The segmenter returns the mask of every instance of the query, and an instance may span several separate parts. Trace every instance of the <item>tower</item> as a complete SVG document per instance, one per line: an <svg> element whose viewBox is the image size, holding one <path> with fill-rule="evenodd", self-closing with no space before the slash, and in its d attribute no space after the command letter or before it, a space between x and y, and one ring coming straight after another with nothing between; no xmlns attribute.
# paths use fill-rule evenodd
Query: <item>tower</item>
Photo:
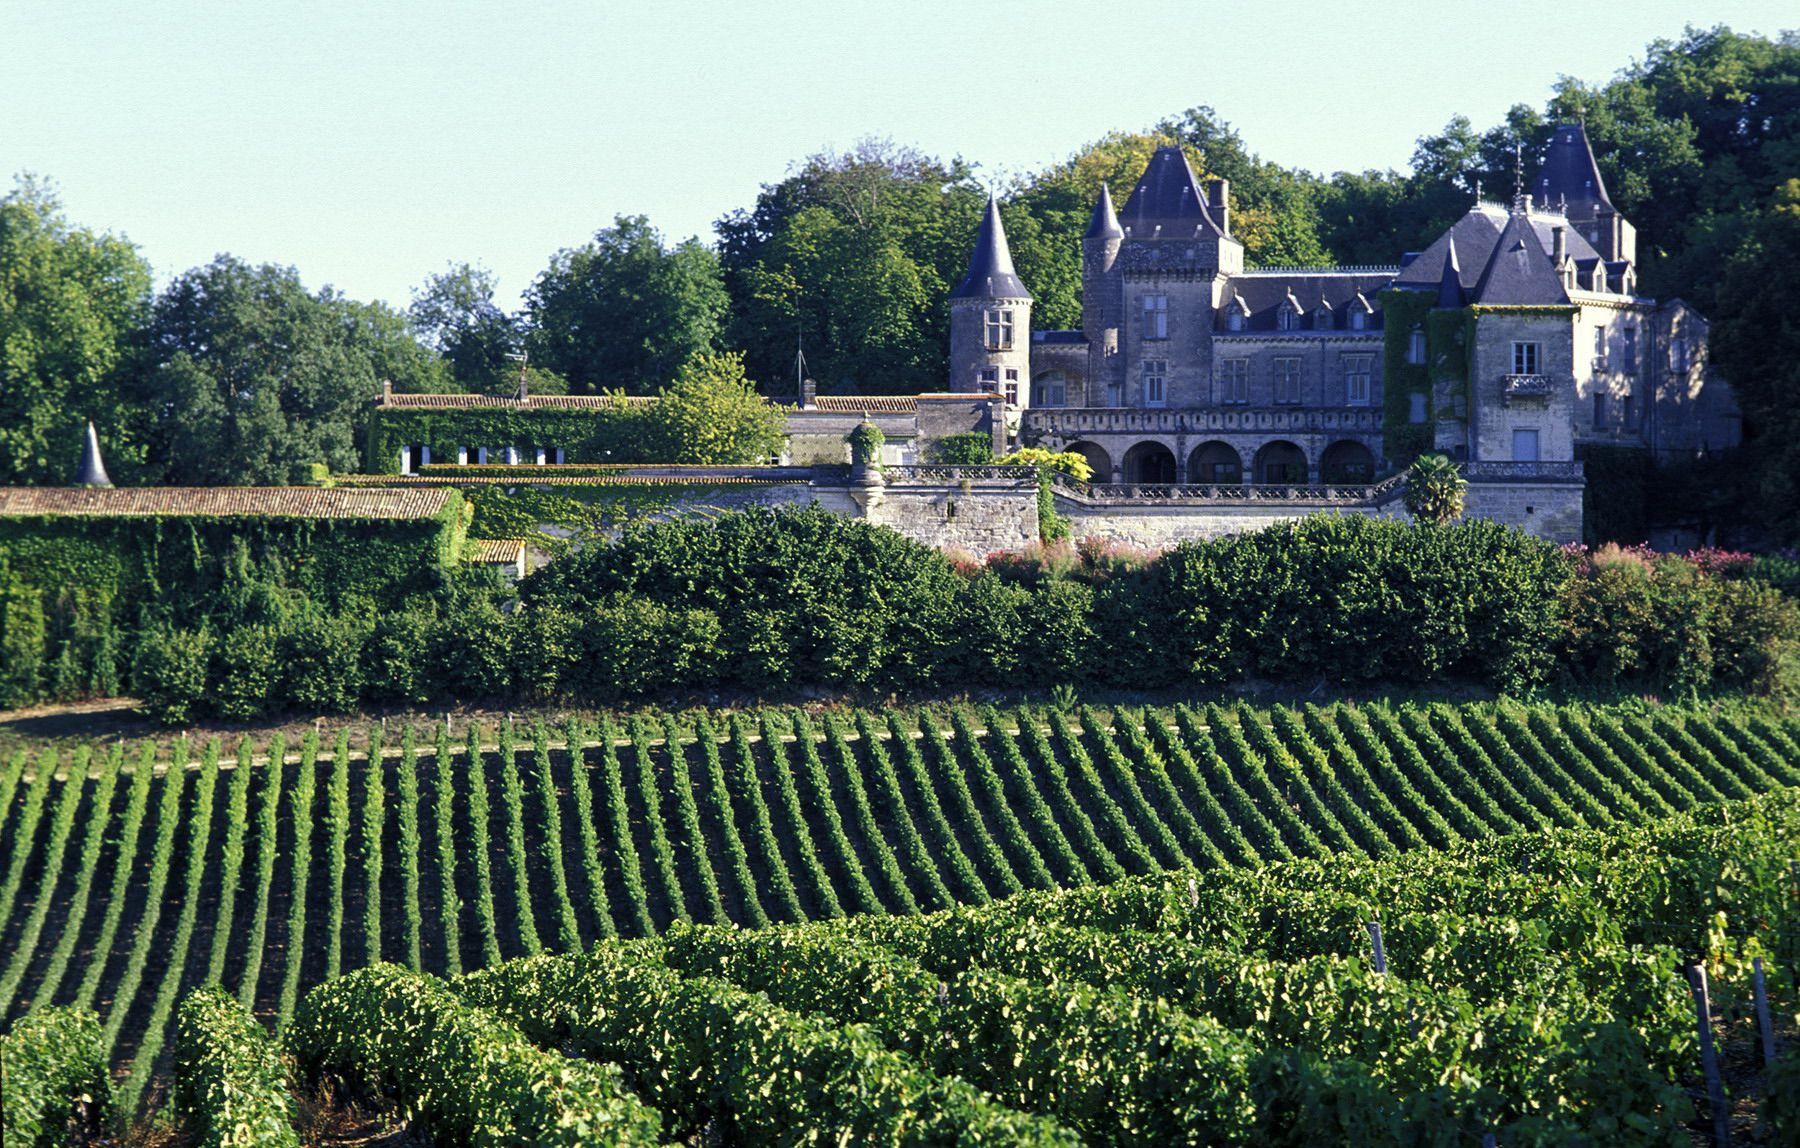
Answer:
<svg viewBox="0 0 1800 1148"><path fill-rule="evenodd" d="M1029 403L1030 314L1033 300L1015 271L995 198L991 194L978 231L967 274L951 293L950 391L957 393L999 392L1010 406L1021 408Z"/></svg>
<svg viewBox="0 0 1800 1148"><path fill-rule="evenodd" d="M1103 183L1088 227L1083 237L1082 302L1083 331L1089 346L1087 405L1115 404L1123 382L1119 345L1122 305L1122 289L1116 264L1124 236L1107 185Z"/></svg>
<svg viewBox="0 0 1800 1148"><path fill-rule="evenodd" d="M1610 263L1635 263L1635 229L1612 205L1583 124L1559 124L1554 130L1536 181L1537 199L1545 208L1562 210L1571 226L1586 238L1604 260Z"/></svg>

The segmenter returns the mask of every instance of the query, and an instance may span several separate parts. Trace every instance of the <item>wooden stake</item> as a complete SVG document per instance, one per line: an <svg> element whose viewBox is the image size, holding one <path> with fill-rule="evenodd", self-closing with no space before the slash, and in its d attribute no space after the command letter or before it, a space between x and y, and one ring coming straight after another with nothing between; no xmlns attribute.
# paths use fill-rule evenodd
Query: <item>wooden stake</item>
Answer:
<svg viewBox="0 0 1800 1148"><path fill-rule="evenodd" d="M1370 936L1372 947L1372 962L1374 971L1380 974L1385 974L1387 970L1387 964L1379 920L1370 920L1365 923Z"/></svg>
<svg viewBox="0 0 1800 1148"><path fill-rule="evenodd" d="M1689 979L1695 1003L1702 1062L1712 1116L1714 1144L1720 1148L1724 1148L1730 1144L1729 1112L1727 1108L1717 1055L1710 1013L1710 1000L1705 969L1697 964L1689 968Z"/></svg>
<svg viewBox="0 0 1800 1148"><path fill-rule="evenodd" d="M1762 957L1756 957L1753 961L1753 976L1754 998L1763 1054L1766 1067L1773 1068L1775 1061L1775 1052L1771 1013L1767 995Z"/></svg>

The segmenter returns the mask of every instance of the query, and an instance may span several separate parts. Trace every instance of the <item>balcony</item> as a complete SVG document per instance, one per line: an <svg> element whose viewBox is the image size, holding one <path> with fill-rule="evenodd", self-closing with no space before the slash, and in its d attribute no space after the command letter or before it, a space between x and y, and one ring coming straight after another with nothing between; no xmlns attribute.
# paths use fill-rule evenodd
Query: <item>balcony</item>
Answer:
<svg viewBox="0 0 1800 1148"><path fill-rule="evenodd" d="M1265 407L1233 406L1200 408L1083 407L1068 408L1032 408L1022 413L1022 430L1035 436L1054 435L1070 440L1096 434L1251 432L1380 432L1382 412L1374 407Z"/></svg>
<svg viewBox="0 0 1800 1148"><path fill-rule="evenodd" d="M1517 400L1542 400L1547 402L1553 392L1554 382L1550 376L1541 374L1510 374L1502 377L1502 405L1509 405Z"/></svg>

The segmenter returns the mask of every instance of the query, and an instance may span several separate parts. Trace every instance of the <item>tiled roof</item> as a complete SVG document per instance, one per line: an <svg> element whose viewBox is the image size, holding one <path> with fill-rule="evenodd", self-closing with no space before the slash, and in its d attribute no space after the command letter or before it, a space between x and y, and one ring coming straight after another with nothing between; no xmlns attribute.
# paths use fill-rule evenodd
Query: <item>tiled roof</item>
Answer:
<svg viewBox="0 0 1800 1148"><path fill-rule="evenodd" d="M576 395L530 395L523 400L508 396L495 396L469 393L425 394L390 392L378 399L378 405L388 409L488 409L522 411L561 409L604 409L623 405L638 406L654 402L650 396Z"/></svg>
<svg viewBox="0 0 1800 1148"><path fill-rule="evenodd" d="M470 560L477 563L488 564L517 564L523 556L527 542L521 539L479 539L472 542Z"/></svg>
<svg viewBox="0 0 1800 1148"><path fill-rule="evenodd" d="M0 488L0 517L264 517L387 520L431 519L442 511L450 495L445 489L404 490L283 487L23 488Z"/></svg>
<svg viewBox="0 0 1800 1148"><path fill-rule="evenodd" d="M818 396L813 409L838 413L913 413L916 409L918 396L908 395L889 396Z"/></svg>

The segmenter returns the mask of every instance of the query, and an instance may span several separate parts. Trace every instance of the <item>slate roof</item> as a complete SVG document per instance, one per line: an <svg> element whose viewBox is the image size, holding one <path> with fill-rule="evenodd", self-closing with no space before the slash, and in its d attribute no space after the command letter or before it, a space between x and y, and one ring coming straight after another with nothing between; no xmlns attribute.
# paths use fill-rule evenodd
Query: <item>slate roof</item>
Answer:
<svg viewBox="0 0 1800 1148"><path fill-rule="evenodd" d="M1482 202L1476 204L1424 250L1408 261L1394 280L1395 286L1438 291L1442 282L1444 267L1453 240L1460 263L1460 281L1466 295L1474 289L1511 217L1507 209L1497 204ZM1568 257L1580 264L1583 260L1598 259L1599 255L1577 228L1568 225L1561 213L1532 211L1527 218L1540 250L1548 257L1553 248L1553 227L1565 225L1565 247Z"/></svg>
<svg viewBox="0 0 1800 1148"><path fill-rule="evenodd" d="M1103 182L1084 238L1105 238L1122 237L1124 233L1115 210L1108 186Z"/></svg>
<svg viewBox="0 0 1800 1148"><path fill-rule="evenodd" d="M991 194L978 231L968 270L963 279L951 293L950 298L1011 298L1028 300L1032 298L1015 271L996 200Z"/></svg>
<svg viewBox="0 0 1800 1148"><path fill-rule="evenodd" d="M1168 146L1157 149L1119 216L1127 234L1136 239L1169 238L1190 239L1204 231L1223 236L1224 232L1210 216L1199 181L1181 148Z"/></svg>
<svg viewBox="0 0 1800 1148"><path fill-rule="evenodd" d="M1321 302L1331 310L1329 330L1348 331L1348 314L1363 307L1358 302L1359 294L1369 305L1370 321L1366 331L1380 330L1381 309L1374 305L1380 290L1394 278L1391 270L1336 272L1325 268L1276 273L1249 273L1231 277L1215 322L1216 330L1227 331L1226 312L1241 300L1247 317L1241 330L1245 332L1277 331L1280 307L1291 296L1302 313L1301 324L1290 333L1300 334L1319 329L1313 325Z"/></svg>
<svg viewBox="0 0 1800 1148"><path fill-rule="evenodd" d="M1531 221L1524 213L1512 215L1500 234L1470 299L1477 305L1530 306L1568 304L1569 298L1551 257L1540 244Z"/></svg>
<svg viewBox="0 0 1800 1148"><path fill-rule="evenodd" d="M490 409L528 412L553 409L604 409L621 405L636 406L648 404L655 400L650 396L579 395L530 395L523 400L510 396L496 396L470 393L428 394L389 392L378 398L377 405L389 409L401 410L410 409Z"/></svg>
<svg viewBox="0 0 1800 1148"><path fill-rule="evenodd" d="M1563 124L1557 126L1546 151L1535 185L1536 200L1547 207L1554 207L1566 200L1571 209L1585 208L1589 214L1594 206L1612 206L1583 124Z"/></svg>
<svg viewBox="0 0 1800 1148"><path fill-rule="evenodd" d="M409 490L278 487L12 488L0 488L0 517L265 517L368 520L416 520L433 518L443 510L450 495L446 490Z"/></svg>

